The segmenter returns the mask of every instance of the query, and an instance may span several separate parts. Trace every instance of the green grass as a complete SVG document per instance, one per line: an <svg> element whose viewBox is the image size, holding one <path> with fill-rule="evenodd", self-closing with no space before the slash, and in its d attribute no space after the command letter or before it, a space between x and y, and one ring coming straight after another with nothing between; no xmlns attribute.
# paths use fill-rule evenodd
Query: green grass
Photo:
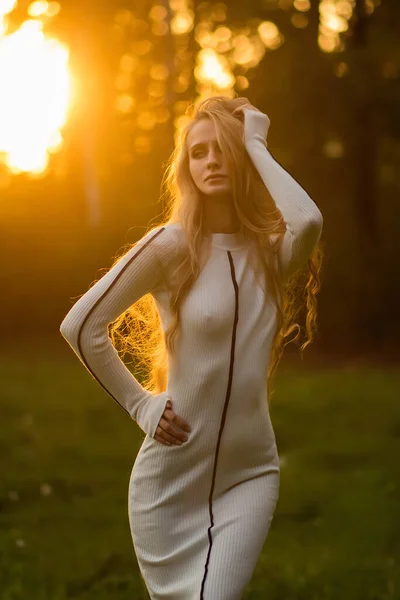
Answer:
<svg viewBox="0 0 400 600"><path fill-rule="evenodd" d="M145 435L87 373L69 348L61 350L62 340L54 348L21 350L19 354L3 349L0 365L2 387L0 445L0 596L1 600L61 600L72 598L83 600L126 600L147 598L132 546L127 513L127 489L132 466ZM400 548L400 463L400 373L378 367L311 369L303 364L294 368L281 366L276 383L276 391L270 409L281 459L281 484L279 500L266 544L243 600L386 600L400 598L399 564Z"/></svg>

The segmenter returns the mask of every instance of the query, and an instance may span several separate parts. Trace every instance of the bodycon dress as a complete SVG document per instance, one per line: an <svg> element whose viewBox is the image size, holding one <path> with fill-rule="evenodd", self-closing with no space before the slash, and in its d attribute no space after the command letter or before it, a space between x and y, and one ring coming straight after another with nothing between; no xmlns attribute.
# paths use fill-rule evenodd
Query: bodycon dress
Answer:
<svg viewBox="0 0 400 600"><path fill-rule="evenodd" d="M134 548L141 574L152 600L239 600L251 578L268 533L279 494L280 468L278 452L267 401L267 373L273 336L276 329L276 310L265 287L256 276L250 253L252 247L242 227L237 233L211 233L209 252L204 259L200 273L181 306L180 329L173 356L168 356L167 389L155 395L142 386L120 358L108 335L108 325L145 294L153 295L164 332L171 322L170 291L178 265L187 252L184 230L179 222L168 222L149 231L97 282L76 302L62 322L60 331L86 368L110 396L121 406L146 434L133 466L128 488L128 515ZM275 263L284 279L306 261L319 239L322 228L322 215L314 202L300 185L272 156L267 148L268 117L261 112L244 109L244 141L248 154L284 218L286 229ZM179 446L166 446L153 436L169 399L173 410L191 425L188 441Z"/></svg>

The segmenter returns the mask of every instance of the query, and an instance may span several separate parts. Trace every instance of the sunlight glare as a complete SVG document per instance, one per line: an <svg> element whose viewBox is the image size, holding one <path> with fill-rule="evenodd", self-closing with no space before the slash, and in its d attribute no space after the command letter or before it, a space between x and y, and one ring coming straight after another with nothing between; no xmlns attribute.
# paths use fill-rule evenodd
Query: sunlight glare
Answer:
<svg viewBox="0 0 400 600"><path fill-rule="evenodd" d="M8 35L0 35L0 79L2 92L0 96L0 156L9 169L15 173L24 171L38 174L44 172L48 164L49 153L59 150L63 142L60 130L66 122L71 98L71 79L68 66L69 50L57 40L46 37L42 30L43 24L37 20L30 19L21 24L19 29ZM0 5L4 15L5 0Z"/></svg>

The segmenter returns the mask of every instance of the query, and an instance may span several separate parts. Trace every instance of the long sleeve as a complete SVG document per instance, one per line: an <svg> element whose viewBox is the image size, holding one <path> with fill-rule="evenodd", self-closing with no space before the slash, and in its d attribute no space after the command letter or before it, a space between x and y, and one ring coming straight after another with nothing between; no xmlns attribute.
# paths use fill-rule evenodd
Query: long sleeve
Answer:
<svg viewBox="0 0 400 600"><path fill-rule="evenodd" d="M288 276L304 264L312 252L320 237L322 231L323 217L318 207L303 188L273 157L267 148L266 137L270 122L268 116L260 112L244 108L244 141L246 149L253 163L281 213L286 224L286 230L280 252L280 259L284 273Z"/></svg>
<svg viewBox="0 0 400 600"><path fill-rule="evenodd" d="M140 240L97 282L75 303L62 322L60 328L61 333L86 368L104 389L138 424L144 432L153 437L169 396L164 392L154 395L143 387L124 364L113 345L108 332L108 325L118 317L141 297L155 289L163 282L163 262L167 262L174 253L174 245L166 228L160 226L153 229Z"/></svg>

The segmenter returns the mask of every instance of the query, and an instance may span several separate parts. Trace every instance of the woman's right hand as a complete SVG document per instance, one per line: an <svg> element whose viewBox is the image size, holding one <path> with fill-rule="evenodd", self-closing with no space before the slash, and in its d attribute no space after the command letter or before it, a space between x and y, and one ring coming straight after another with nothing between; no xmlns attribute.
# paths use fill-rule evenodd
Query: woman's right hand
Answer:
<svg viewBox="0 0 400 600"><path fill-rule="evenodd" d="M172 410L172 404L170 400L168 400L163 414L160 420L155 433L154 438L161 443L168 445L176 444L179 445L188 439L188 438L184 431L190 432L191 428L189 424Z"/></svg>

